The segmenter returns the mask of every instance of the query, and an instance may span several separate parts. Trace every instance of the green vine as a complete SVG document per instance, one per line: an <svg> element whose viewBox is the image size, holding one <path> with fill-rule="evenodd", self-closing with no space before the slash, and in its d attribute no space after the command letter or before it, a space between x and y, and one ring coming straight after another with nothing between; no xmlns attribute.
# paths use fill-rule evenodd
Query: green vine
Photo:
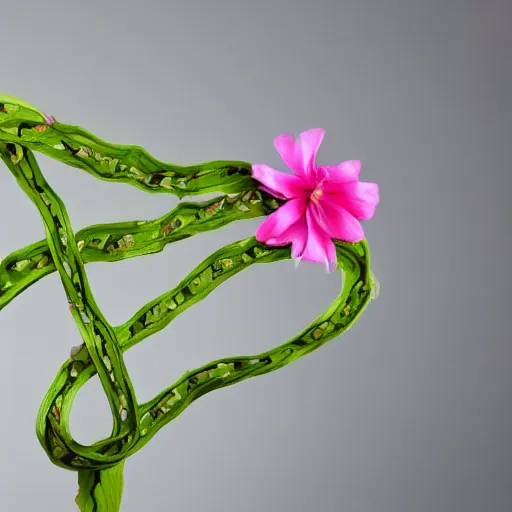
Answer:
<svg viewBox="0 0 512 512"><path fill-rule="evenodd" d="M58 466L78 472L79 492L76 502L82 512L119 511L123 486L123 469L126 458L140 449L166 424L177 416L192 402L206 393L275 370L316 349L347 330L354 324L373 296L375 284L371 271L368 247L365 241L355 244L336 241L337 259L344 274L343 289L327 310L295 337L274 349L257 355L232 357L212 362L187 373L149 402L139 404L123 360L123 352L166 326L183 311L204 298L227 279L255 263L269 263L290 258L290 247L269 247L251 238L232 243L213 253L176 286L144 306L123 325L111 326L99 310L88 282L84 266L91 261L112 262L162 251L167 244L244 219L267 215L279 207L280 201L258 189L259 184L251 177L251 163L219 161L190 166L178 166L158 161L138 146L118 145L103 141L80 127L61 124L34 107L12 97L0 95L0 156L22 189L38 209L45 228L46 239L14 252L0 262L0 310L37 280L58 271L71 311L83 342L72 348L70 357L62 366L43 400L37 419L37 435L50 460ZM224 194L211 200L195 203L184 202L159 219L95 225L73 233L64 203L46 181L33 153L38 152L85 171L102 180L128 183L150 193L166 193L181 197L217 192ZM110 436L89 446L76 443L69 429L69 415L77 392L93 375L98 375L109 402L113 418L113 428Z"/></svg>

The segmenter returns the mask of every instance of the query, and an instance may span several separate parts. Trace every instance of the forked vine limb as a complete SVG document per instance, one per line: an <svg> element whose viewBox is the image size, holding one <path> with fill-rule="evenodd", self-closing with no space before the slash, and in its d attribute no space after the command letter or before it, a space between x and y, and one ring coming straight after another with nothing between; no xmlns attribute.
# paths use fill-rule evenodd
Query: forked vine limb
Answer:
<svg viewBox="0 0 512 512"><path fill-rule="evenodd" d="M222 282L255 263L270 263L290 258L290 247L270 247L251 238L233 243L218 250L199 265L178 285L144 306L122 326L111 326L100 311L88 283L84 264L94 261L112 261L159 252L168 244L241 219L267 215L278 208L280 201L260 190L250 174L251 164L224 161L184 167L159 162L139 147L108 143L78 127L61 124L33 107L10 97L0 96L0 156L26 194L38 209L45 228L46 239L14 252L0 263L0 309L35 282L53 272L58 272L82 340L71 352L71 356L62 366L44 399L37 420L37 435L50 460L63 468L78 471L80 491L76 501L82 512L117 511L120 507L123 484L123 468L126 458L141 448L166 424L182 412L190 403L206 393L277 369L314 350L351 327L371 300L375 285L370 266L368 247L365 241L352 244L336 241L336 255L344 276L342 291L327 310L295 337L272 350L256 355L225 358L184 374L180 379L147 403L138 404L123 358L123 352L166 326L179 314L208 295ZM147 222L137 221L92 226L74 234L64 203L46 182L32 151L38 151L104 180L128 183L151 193L170 193L180 197L216 191L225 195L200 203L182 203L162 218ZM69 429L69 416L77 390L97 373L109 402L113 418L113 430L109 437L89 446L76 443Z"/></svg>

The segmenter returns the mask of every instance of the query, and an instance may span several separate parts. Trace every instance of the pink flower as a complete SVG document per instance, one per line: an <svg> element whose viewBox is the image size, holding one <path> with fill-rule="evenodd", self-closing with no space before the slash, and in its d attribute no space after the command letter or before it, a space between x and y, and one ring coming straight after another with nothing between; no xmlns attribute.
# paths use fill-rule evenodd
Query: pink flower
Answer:
<svg viewBox="0 0 512 512"><path fill-rule="evenodd" d="M320 127L301 133L297 141L292 135L286 134L277 137L273 143L284 162L295 174L282 173L262 164L252 165L252 176L262 184L262 189L286 202L264 220L256 232L256 239L270 246L280 246L292 243L291 255L297 262L301 260L325 264L328 271L333 271L337 265L336 251L332 239L337 239L351 243L355 243L364 239L363 229L359 221L371 219L379 200L379 192L377 183L359 182L361 162L354 160L345 161L335 166L319 166L315 164L316 155L325 133Z"/></svg>

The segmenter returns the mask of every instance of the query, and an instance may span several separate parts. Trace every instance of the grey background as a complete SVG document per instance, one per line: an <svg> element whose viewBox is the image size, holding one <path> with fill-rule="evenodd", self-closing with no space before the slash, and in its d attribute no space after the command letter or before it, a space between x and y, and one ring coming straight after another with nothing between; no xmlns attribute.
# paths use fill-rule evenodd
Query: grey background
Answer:
<svg viewBox="0 0 512 512"><path fill-rule="evenodd" d="M1 91L18 96L68 123L83 126L110 141L141 144L160 159L181 163L220 159L239 159L282 166L271 142L276 135L321 126L328 130L319 158L323 164L359 157L363 162L362 180L380 182L382 201L373 220L364 224L381 293L352 331L285 369L208 395L195 403L127 463L123 512L227 510L281 512L498 512L512 510L511 385L512 351L510 332L510 193L512 4L506 0L458 0L173 1L116 2L33 1L1 2ZM163 331L125 355L140 400L147 400L188 370L221 356L261 352L291 337L327 306L337 293L340 279L325 274L321 266L304 264L296 272L290 262L252 268L227 283ZM57 275L52 275L16 299L2 314L1 377L2 392L0 509L12 511L73 511L77 476L51 465L35 439L34 423L40 400L69 351L79 340ZM144 303L173 286L210 252L227 243L253 234L261 218L190 239L149 258L87 267L98 302L114 325L123 322ZM94 223L158 217L178 203L174 197L152 196L125 185L103 183L81 172L41 157L48 180L66 201L75 230ZM38 214L5 169L0 175L2 232L0 250L3 255L45 236ZM72 428L78 441L89 442L109 433L110 416L97 381L82 389L72 415Z"/></svg>

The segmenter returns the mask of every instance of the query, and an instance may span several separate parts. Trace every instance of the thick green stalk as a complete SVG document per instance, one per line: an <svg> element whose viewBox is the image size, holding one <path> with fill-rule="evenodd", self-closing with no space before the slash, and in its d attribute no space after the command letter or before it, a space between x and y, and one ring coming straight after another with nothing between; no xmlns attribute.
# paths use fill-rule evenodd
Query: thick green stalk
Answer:
<svg viewBox="0 0 512 512"><path fill-rule="evenodd" d="M75 500L81 512L118 512L120 509L124 484L123 470L124 468L124 460L116 465L110 468L102 470L82 470L78 472L79 492Z"/></svg>
<svg viewBox="0 0 512 512"><path fill-rule="evenodd" d="M49 248L58 271L69 302L72 306L71 312L84 342L88 357L95 366L110 404L114 422L113 430L110 442L116 454L115 462L122 460L124 453L128 452L139 434L138 427L139 422L137 402L122 357L114 332L100 311L93 297L66 210L61 200L46 182L31 151L25 148L18 149L13 145L0 143L0 155L15 177L21 187L37 207L44 223Z"/></svg>
<svg viewBox="0 0 512 512"><path fill-rule="evenodd" d="M338 260L345 273L343 290L327 310L295 337L275 349L258 355L233 357L212 362L188 373L148 403L139 405L141 436L135 444L131 452L137 451L165 424L182 412L189 403L208 391L230 385L241 380L277 369L314 350L351 327L370 301L374 282L368 263L369 256L366 242L355 245L337 243ZM161 330L182 312L208 295L219 285L235 274L255 263L268 263L290 258L289 248L268 248L250 238L224 247L209 257L193 271L175 288L157 298L139 310L129 321L114 329L123 352L150 335ZM61 453L62 444L58 443L59 431L55 429L52 412L57 405L63 418L63 412L70 409L78 389L95 374L95 367L86 360L86 353L82 347L62 367L45 399L38 418L38 434L46 451L55 464L71 468L82 467L84 460L79 456L74 459L67 453ZM70 436L67 421L60 421L60 429L66 430L66 438ZM103 443L98 443L89 448L98 452L104 447ZM67 446L79 454L80 447L74 443ZM108 466L109 462L105 456L104 465ZM51 429L52 434L49 438L47 429Z"/></svg>
<svg viewBox="0 0 512 512"><path fill-rule="evenodd" d="M196 165L180 166L159 161L142 148L134 145L119 145L104 141L80 127L60 123L48 124L42 112L26 104L14 103L12 97L0 96L0 136L0 140L39 152L71 166L79 168L104 181L123 182L153 193L170 193L179 197L189 196L213 192L236 193L252 187L254 183L251 174L251 163L237 161L216 161Z"/></svg>
<svg viewBox="0 0 512 512"><path fill-rule="evenodd" d="M145 404L138 404L121 354L152 334L164 328L183 311L204 298L227 279L255 263L269 263L290 258L290 247L268 247L251 238L233 243L218 250L199 265L177 286L144 306L128 322L116 327L110 326L96 304L85 274L85 263L93 261L112 261L159 252L168 244L203 231L219 228L233 221L268 214L279 206L279 201L260 191L250 174L251 165L243 162L213 162L185 167L159 162L140 147L108 143L78 127L55 123L36 108L13 98L0 95L0 155L22 188L38 209L45 225L46 239L14 252L0 263L0 309L42 277L58 271L83 343L72 349L70 359L64 363L42 402L37 421L37 436L52 462L67 469L78 471L80 491L76 501L83 512L118 512L121 502L123 464L127 457L143 447L162 427L182 412L190 403L206 393L277 369L309 353L350 328L357 320L373 296L375 284L371 271L368 247L365 241L355 244L336 242L338 263L344 274L343 289L328 309L295 337L272 350L256 355L225 358L186 373L175 383ZM170 193L180 197L218 191L228 195L200 203L182 203L162 218L147 222L136 221L92 226L74 234L64 205L45 180L31 150L38 151L86 171L101 179L129 183L150 193ZM76 393L84 383L97 373L112 409L114 424L111 436L89 446L76 443L69 429L69 415Z"/></svg>
<svg viewBox="0 0 512 512"><path fill-rule="evenodd" d="M188 238L198 233L220 228L234 221L257 217L270 213L278 207L279 203L276 199L256 189L250 189L234 195L226 195L202 202L184 202L162 217L152 221L134 221L95 225L76 232L75 238L83 263L100 262L111 262L160 252L170 243ZM56 268L46 240L42 240L10 254L0 261L0 311L22 292L40 279L54 272Z"/></svg>

